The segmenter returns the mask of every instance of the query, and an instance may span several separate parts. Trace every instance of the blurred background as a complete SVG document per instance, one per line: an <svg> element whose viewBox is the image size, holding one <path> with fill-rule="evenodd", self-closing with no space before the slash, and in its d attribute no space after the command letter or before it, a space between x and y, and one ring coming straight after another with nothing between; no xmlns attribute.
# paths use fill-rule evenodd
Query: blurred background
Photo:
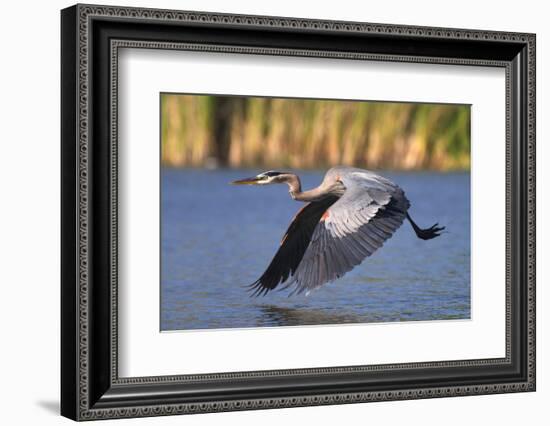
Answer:
<svg viewBox="0 0 550 426"><path fill-rule="evenodd" d="M162 150L161 155L161 330L211 329L405 321L455 320L470 318L470 106L400 103L335 101L244 97L174 95L166 94L161 97ZM440 238L428 241L418 240L407 222L379 250L343 277L305 296L286 297L288 292L275 291L258 298L250 298L245 287L257 279L269 264L289 223L302 205L289 197L286 185L230 186L231 181L271 169L290 170L300 175L305 190L319 185L327 169L340 164L375 169L401 186L411 202L411 214L422 228L438 222L447 228Z"/></svg>
<svg viewBox="0 0 550 426"><path fill-rule="evenodd" d="M163 94L161 98L162 116L162 165L178 167L207 167L226 166L238 168L249 167L274 168L302 168L312 169L325 168L340 164L375 169L408 170L468 170L470 165L470 106L456 105L320 100Z"/></svg>

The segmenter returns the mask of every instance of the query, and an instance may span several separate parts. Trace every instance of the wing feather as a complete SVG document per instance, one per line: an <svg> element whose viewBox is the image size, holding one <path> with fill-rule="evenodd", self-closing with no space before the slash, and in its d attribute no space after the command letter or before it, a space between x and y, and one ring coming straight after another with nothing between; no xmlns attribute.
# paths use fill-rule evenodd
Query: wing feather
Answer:
<svg viewBox="0 0 550 426"><path fill-rule="evenodd" d="M344 195L328 209L328 216L326 220L320 220L314 231L309 245L297 269L292 275L290 284L295 285L293 293L308 292L344 275L381 247L403 223L409 203L403 192L398 186L387 180L376 175L357 173L356 176L350 175L343 181L346 188ZM326 274L314 273L319 269L327 270Z"/></svg>
<svg viewBox="0 0 550 426"><path fill-rule="evenodd" d="M285 233L283 237L279 248L268 267L259 279L250 285L253 295L263 295L277 287L281 283L285 283L295 272L304 255L309 244L315 229L321 218L328 208L339 199L335 196L331 196L318 201L307 204L298 212Z"/></svg>

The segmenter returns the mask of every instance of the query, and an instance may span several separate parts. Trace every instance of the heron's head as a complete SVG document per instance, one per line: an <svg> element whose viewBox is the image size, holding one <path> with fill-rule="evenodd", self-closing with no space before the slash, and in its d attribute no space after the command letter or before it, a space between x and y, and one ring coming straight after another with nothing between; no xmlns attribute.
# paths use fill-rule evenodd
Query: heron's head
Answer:
<svg viewBox="0 0 550 426"><path fill-rule="evenodd" d="M256 176L238 180L232 182L232 184L241 185L264 185L278 183L283 183L286 181L286 177L288 177L288 173L284 172L276 171L268 171L261 173Z"/></svg>

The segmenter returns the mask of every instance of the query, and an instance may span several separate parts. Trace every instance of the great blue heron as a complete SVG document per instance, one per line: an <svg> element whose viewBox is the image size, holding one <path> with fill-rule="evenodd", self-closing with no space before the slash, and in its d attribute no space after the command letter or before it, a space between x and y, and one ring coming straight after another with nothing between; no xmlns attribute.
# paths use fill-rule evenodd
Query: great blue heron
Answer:
<svg viewBox="0 0 550 426"><path fill-rule="evenodd" d="M341 277L377 250L402 224L406 217L419 239L427 240L437 237L444 228L436 224L426 229L421 229L408 214L410 204L402 189L391 181L368 170L341 166L329 169L319 187L302 192L300 178L291 172L267 171L253 177L234 181L233 184L263 185L285 183L289 186L289 193L294 200L308 202L295 216L283 237L278 250L267 269L259 279L250 285L253 295L264 295L280 285L281 290L295 285L291 294L310 291Z"/></svg>

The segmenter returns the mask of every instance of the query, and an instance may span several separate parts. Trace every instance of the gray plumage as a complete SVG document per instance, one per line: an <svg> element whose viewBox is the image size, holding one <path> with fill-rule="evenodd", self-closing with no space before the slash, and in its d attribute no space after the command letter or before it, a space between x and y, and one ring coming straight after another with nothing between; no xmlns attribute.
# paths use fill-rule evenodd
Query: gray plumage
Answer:
<svg viewBox="0 0 550 426"><path fill-rule="evenodd" d="M269 171L252 178L235 181L236 184L256 184L287 183L292 199L309 202L298 213L290 225L275 256L265 272L251 287L254 295L264 295L276 288L292 288L291 294L307 293L341 277L375 252L402 224L405 218L409 220L417 236L425 240L437 237L444 228L436 224L427 229L420 229L407 213L410 204L402 189L391 181L368 170L341 166L329 169L320 186L311 190L302 192L299 178L293 173Z"/></svg>

